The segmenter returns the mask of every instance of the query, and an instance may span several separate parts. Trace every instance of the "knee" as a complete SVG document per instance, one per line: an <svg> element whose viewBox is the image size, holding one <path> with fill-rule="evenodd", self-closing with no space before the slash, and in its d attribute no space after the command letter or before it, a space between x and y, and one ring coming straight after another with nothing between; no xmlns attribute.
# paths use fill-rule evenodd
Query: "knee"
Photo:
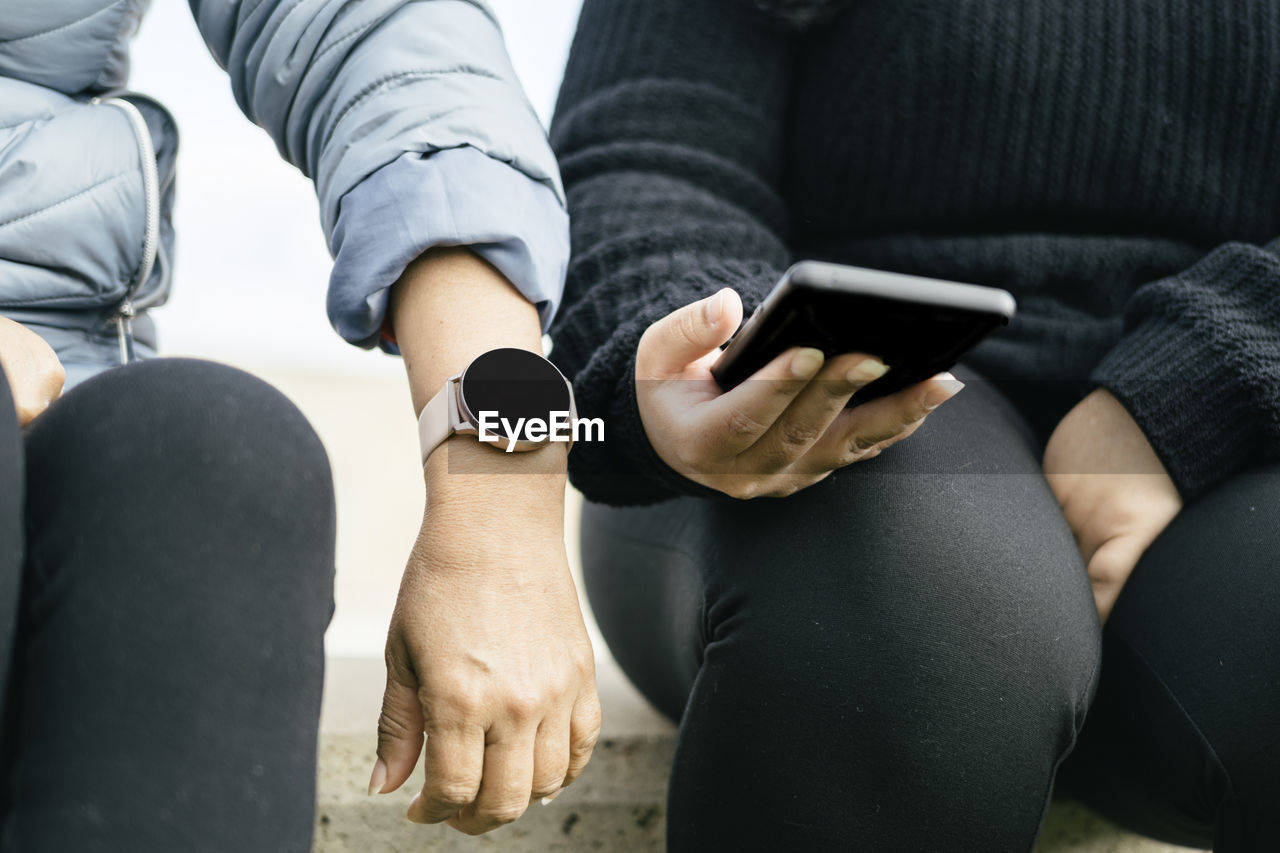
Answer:
<svg viewBox="0 0 1280 853"><path fill-rule="evenodd" d="M136 533L146 542L168 527L183 531L186 540L257 535L282 543L332 542L334 527L333 489L327 457L319 439L300 411L281 392L243 371L210 362L187 359L158 359L111 370L75 388L38 419L28 435L28 511L50 529L83 529L89 522Z"/></svg>
<svg viewBox="0 0 1280 853"><path fill-rule="evenodd" d="M1035 492L1021 497L1001 478L884 478L874 482L874 493L848 493L833 487L777 521L758 520L771 535L750 541L751 551L733 546L713 580L708 609L709 652L766 695L784 696L807 707L856 711L896 752L924 755L911 744L946 741L975 760L979 753L1004 757L1013 765L1033 757L1049 769L1073 744L1093 692L1100 654L1100 633L1086 579L1069 532L1052 526L1038 534L1017 529L1018 514L1000 511L1012 500L1026 504L1044 497Z"/></svg>
<svg viewBox="0 0 1280 853"><path fill-rule="evenodd" d="M995 754L1014 746L1057 758L1068 751L1080 729L1093 694L1098 668L1096 628L1084 622L1074 635L1036 622L985 621L979 612L972 619L932 618L913 601L873 619L853 601L827 600L824 606L780 589L767 601L743 603L737 613L718 612L707 654L723 672L766 695L785 699L799 708L856 710L863 720L875 720L884 738L909 742L936 737L987 744Z"/></svg>
<svg viewBox="0 0 1280 853"><path fill-rule="evenodd" d="M29 437L30 450L43 459L60 459L59 467L78 466L83 474L105 478L119 475L121 467L132 470L153 469L151 473L171 472L178 477L229 476L259 480L301 479L312 482L319 491L329 491L328 462L322 445L302 413L279 391L248 373L211 362L176 358L150 360L107 372L73 390L41 419Z"/></svg>

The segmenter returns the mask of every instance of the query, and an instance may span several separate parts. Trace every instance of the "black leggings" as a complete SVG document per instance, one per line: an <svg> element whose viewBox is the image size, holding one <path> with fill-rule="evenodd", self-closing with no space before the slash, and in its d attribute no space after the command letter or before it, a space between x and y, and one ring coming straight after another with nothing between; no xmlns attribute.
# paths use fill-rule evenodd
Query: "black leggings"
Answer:
<svg viewBox="0 0 1280 853"><path fill-rule="evenodd" d="M970 385L907 441L787 499L738 502L685 498L646 508L584 507L581 542L588 595L609 647L640 691L681 725L669 794L670 850L963 851L1026 853L1034 845L1060 764L1075 745L1059 781L1113 820L1165 840L1237 853L1275 849L1274 809L1280 794L1280 465L1233 477L1186 508L1144 556L1101 633L1082 560L1040 469L1041 442L1014 406L988 383L962 371Z"/></svg>
<svg viewBox="0 0 1280 853"><path fill-rule="evenodd" d="M281 394L245 373L206 362L166 358L113 370L69 391L23 433L17 427L7 384L0 379L0 669L3 761L0 782L0 850L40 851L272 851L309 851L314 809L316 738L322 681L323 634L331 614L335 518L326 452L301 414Z"/></svg>

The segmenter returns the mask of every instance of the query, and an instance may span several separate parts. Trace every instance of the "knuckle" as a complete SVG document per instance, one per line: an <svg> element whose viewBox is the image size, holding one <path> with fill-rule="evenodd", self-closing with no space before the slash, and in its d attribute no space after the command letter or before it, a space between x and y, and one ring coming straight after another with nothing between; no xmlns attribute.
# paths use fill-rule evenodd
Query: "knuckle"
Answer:
<svg viewBox="0 0 1280 853"><path fill-rule="evenodd" d="M847 452L852 455L854 459L860 458L877 445L881 439L869 433L857 433L847 443Z"/></svg>
<svg viewBox="0 0 1280 853"><path fill-rule="evenodd" d="M426 715L432 722L438 724L448 721L460 721L473 720L483 715L485 704L483 695L477 690L463 685L438 685L435 689L421 688L418 692L418 700Z"/></svg>
<svg viewBox="0 0 1280 853"><path fill-rule="evenodd" d="M812 484L812 481L795 477L791 477L783 485L783 493L780 497L787 497L800 491Z"/></svg>
<svg viewBox="0 0 1280 853"><path fill-rule="evenodd" d="M531 797L538 798L549 796L563 787L568 771L568 763L558 769L558 773L550 773L534 782L531 793Z"/></svg>
<svg viewBox="0 0 1280 853"><path fill-rule="evenodd" d="M458 781L447 781L430 785L427 790L425 796L429 802L453 809L461 809L475 801L479 790L479 782Z"/></svg>
<svg viewBox="0 0 1280 853"><path fill-rule="evenodd" d="M487 823L503 825L511 823L519 819L524 814L528 804L526 800L517 802L500 802L479 805L476 810L477 817Z"/></svg>
<svg viewBox="0 0 1280 853"><path fill-rule="evenodd" d="M533 693L516 693L508 697L505 703L507 714L514 720L520 722L527 722L532 721L539 717L542 709L542 700Z"/></svg>
<svg viewBox="0 0 1280 853"><path fill-rule="evenodd" d="M763 432L768 425L763 424L739 408L735 407L729 410L726 416L724 427L729 438L738 440L753 438Z"/></svg>
<svg viewBox="0 0 1280 853"><path fill-rule="evenodd" d="M793 422L789 421L779 424L778 436L779 442L784 452L797 451L808 447L820 436L821 431L811 423L805 422Z"/></svg>
<svg viewBox="0 0 1280 853"><path fill-rule="evenodd" d="M902 440L910 436L920 428L924 422L924 417L908 425L901 431L882 442L882 446L887 446Z"/></svg>
<svg viewBox="0 0 1280 853"><path fill-rule="evenodd" d="M742 476L731 476L721 481L721 485L715 487L728 496L738 500L750 500L762 494L760 484L753 478Z"/></svg>
<svg viewBox="0 0 1280 853"><path fill-rule="evenodd" d="M544 691L545 700L539 704L539 709L544 712L549 708L555 708L561 706L570 706L580 687L581 683L576 661L566 661L565 664L548 684Z"/></svg>
<svg viewBox="0 0 1280 853"><path fill-rule="evenodd" d="M902 412L902 422L904 426L917 423L923 420L932 411L926 405L922 396L916 396L903 403Z"/></svg>
<svg viewBox="0 0 1280 853"><path fill-rule="evenodd" d="M818 480L808 476L800 476L796 475L783 478L775 482L770 492L770 497L785 498L795 494Z"/></svg>
<svg viewBox="0 0 1280 853"><path fill-rule="evenodd" d="M577 682L584 683L588 681L594 682L595 674L595 663L594 656L589 650L575 657L572 666Z"/></svg>
<svg viewBox="0 0 1280 853"><path fill-rule="evenodd" d="M585 741L589 739L592 747L598 739L602 730L603 715L601 706L598 698L593 697L590 701L581 707L576 716L573 728L577 736L575 740Z"/></svg>
<svg viewBox="0 0 1280 853"><path fill-rule="evenodd" d="M861 454L845 449L838 454L832 464L832 470L838 470L847 467L857 462L861 458Z"/></svg>
<svg viewBox="0 0 1280 853"><path fill-rule="evenodd" d="M580 757L590 755L594 750L599 740L600 733L598 726L589 732L576 737L571 741L570 748L571 753L576 757Z"/></svg>
<svg viewBox="0 0 1280 853"><path fill-rule="evenodd" d="M763 475L776 475L795 462L802 452L801 448L783 447L775 442L769 445L756 448L751 455L752 463L751 473ZM772 485L767 485L754 489L756 495L772 493Z"/></svg>
<svg viewBox="0 0 1280 853"><path fill-rule="evenodd" d="M755 491L755 497L766 498L778 498L785 497L790 494L788 482L786 478L778 477L774 477Z"/></svg>
<svg viewBox="0 0 1280 853"><path fill-rule="evenodd" d="M445 719L455 721L474 721L484 716L485 703L479 694L473 693L468 691L451 695L435 704L441 711L433 716L437 721ZM424 707L428 708L433 707L424 702Z"/></svg>

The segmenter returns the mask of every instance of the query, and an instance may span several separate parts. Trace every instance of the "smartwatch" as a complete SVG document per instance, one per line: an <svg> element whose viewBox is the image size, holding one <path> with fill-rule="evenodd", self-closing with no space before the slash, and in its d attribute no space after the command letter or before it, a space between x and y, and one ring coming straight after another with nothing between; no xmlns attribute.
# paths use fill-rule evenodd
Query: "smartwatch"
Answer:
<svg viewBox="0 0 1280 853"><path fill-rule="evenodd" d="M576 412L571 384L549 360L534 352L517 348L499 348L481 354L459 373L449 378L441 389L424 407L418 421L418 427L423 465L438 446L455 434L472 435L502 451L527 451L539 448L551 441L564 441L571 444Z"/></svg>

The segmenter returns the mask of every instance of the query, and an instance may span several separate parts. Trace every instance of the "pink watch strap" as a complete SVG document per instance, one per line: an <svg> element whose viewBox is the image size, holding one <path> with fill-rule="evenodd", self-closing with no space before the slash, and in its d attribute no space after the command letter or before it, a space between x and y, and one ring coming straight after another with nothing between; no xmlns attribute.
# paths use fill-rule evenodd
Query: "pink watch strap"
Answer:
<svg viewBox="0 0 1280 853"><path fill-rule="evenodd" d="M418 420L418 431L422 462L424 466L430 454L453 434L457 420L456 385L456 377L451 377L423 409Z"/></svg>

